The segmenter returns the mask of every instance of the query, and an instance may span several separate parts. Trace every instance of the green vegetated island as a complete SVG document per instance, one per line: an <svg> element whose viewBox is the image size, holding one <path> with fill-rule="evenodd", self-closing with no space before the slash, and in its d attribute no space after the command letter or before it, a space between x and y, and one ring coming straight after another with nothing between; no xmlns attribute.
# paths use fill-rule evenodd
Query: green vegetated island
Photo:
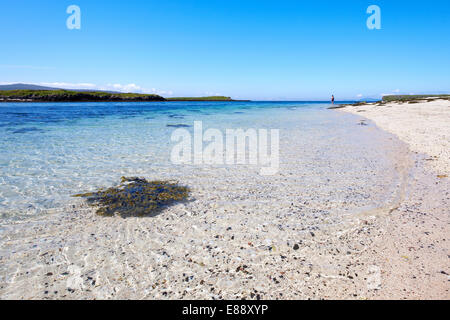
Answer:
<svg viewBox="0 0 450 320"><path fill-rule="evenodd" d="M6 90L4 91L0 91L0 102L122 102L164 101L237 101L227 97L222 96L200 97L165 98L164 97L154 94L122 93L115 93L100 91L84 91L62 90Z"/></svg>
<svg viewBox="0 0 450 320"><path fill-rule="evenodd" d="M429 102L441 99L442 100L450 100L450 95L446 94L437 95L433 94L427 95L391 95L383 96L382 100L373 102L361 101L351 104L340 104L327 109L337 109L344 108L348 106L353 106L374 105L381 106L390 103L398 103L402 104L405 103L410 104L414 104L424 102Z"/></svg>
<svg viewBox="0 0 450 320"><path fill-rule="evenodd" d="M428 100L432 100L441 99L448 100L450 99L450 95L446 94L442 94L444 95L393 95L383 96L383 102L411 102L411 101L415 102L423 100L427 101Z"/></svg>

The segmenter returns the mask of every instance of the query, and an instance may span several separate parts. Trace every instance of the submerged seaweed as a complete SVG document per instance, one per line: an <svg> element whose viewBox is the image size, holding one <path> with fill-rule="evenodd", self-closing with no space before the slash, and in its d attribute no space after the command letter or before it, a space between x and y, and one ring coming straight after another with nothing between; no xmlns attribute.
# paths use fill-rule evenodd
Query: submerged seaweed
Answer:
<svg viewBox="0 0 450 320"><path fill-rule="evenodd" d="M187 199L191 190L185 186L181 186L176 183L168 181L148 181L145 179L134 177L129 178L121 177L121 184L117 187L113 187L105 190L101 189L97 192L74 195L74 197L79 197L86 198L89 205L98 207L97 214L103 216L112 216L117 214L123 217L130 216L153 216L159 213L163 209L168 206Z"/></svg>

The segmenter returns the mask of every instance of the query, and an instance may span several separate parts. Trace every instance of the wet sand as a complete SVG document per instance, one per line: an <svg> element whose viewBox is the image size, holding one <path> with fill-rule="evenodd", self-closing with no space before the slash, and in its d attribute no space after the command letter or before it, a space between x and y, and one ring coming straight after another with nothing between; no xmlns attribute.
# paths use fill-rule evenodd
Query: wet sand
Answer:
<svg viewBox="0 0 450 320"><path fill-rule="evenodd" d="M0 298L6 299L312 299L449 298L448 259L448 179L439 178L424 167L426 156L411 154L406 145L390 134L381 131L369 120L366 126L358 126L359 117L331 111L330 117L325 124L334 133L332 138L312 146L296 134L296 128L284 133L281 147L283 163L278 175L267 178L258 175L258 170L245 167L216 167L184 168L177 178L181 183L194 186L191 202L174 205L155 218L107 218L98 216L80 200L64 212L20 221L4 223L0 226ZM343 133L339 128L350 122L351 128Z"/></svg>

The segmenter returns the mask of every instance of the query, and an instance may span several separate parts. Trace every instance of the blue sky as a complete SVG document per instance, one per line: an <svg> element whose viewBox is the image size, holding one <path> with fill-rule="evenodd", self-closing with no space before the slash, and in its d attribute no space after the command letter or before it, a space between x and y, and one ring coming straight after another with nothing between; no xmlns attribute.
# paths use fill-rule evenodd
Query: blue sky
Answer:
<svg viewBox="0 0 450 320"><path fill-rule="evenodd" d="M327 99L333 94L339 99L356 99L360 97L378 97L382 94L403 93L441 93L450 91L450 0L411 1L395 0L313 1L215 0L201 1L149 1L59 0L49 1L1 0L0 5L0 83L20 82L72 87L111 89L140 92L156 92L166 96L194 96L219 94L244 99L267 100L316 100ZM381 8L382 30L369 30L366 25L368 6L374 4ZM74 4L81 8L81 30L70 30L66 28L67 7Z"/></svg>

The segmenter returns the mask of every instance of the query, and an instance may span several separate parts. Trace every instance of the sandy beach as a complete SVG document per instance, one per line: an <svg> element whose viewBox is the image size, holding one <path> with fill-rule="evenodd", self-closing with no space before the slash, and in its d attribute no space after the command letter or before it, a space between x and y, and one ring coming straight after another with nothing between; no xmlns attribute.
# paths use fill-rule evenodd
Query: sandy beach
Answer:
<svg viewBox="0 0 450 320"><path fill-rule="evenodd" d="M448 175L450 168L450 101L430 98L431 101L422 101L418 103L406 103L368 104L360 106L349 106L341 110L362 116L375 122L379 127L396 135L407 144L413 155L414 163L409 174L407 191L400 206L389 214L378 220L376 230L383 230L383 235L375 239L369 252L364 255L375 263L380 263L383 276L383 287L372 297L386 299L450 299L450 277L449 263L450 245L448 237L450 233L450 198L449 194L450 186Z"/></svg>
<svg viewBox="0 0 450 320"><path fill-rule="evenodd" d="M450 104L449 100L443 100L429 97L428 102L424 100L420 102L410 103L406 102L402 103L388 103L384 105L380 105L376 103L359 106L348 106L344 110L367 118L373 120L379 127L396 135L403 141L407 143L411 151L428 155L427 159L427 164L434 169L437 174L446 175L450 175L450 130L449 126L450 120Z"/></svg>
<svg viewBox="0 0 450 320"><path fill-rule="evenodd" d="M61 212L15 221L3 222L0 226L0 299L387 299L449 299L449 204L448 158L444 156L449 142L449 102L438 101L425 104L347 107L354 115L339 111L323 111L317 122L325 131L312 127L301 133L295 118L300 112L294 108L284 111L288 116L275 125L286 125L281 138L282 163L279 174L268 178L259 175L257 169L246 167L187 167L175 172L160 166L157 177L149 173L150 178L175 178L184 184L194 186L191 201L175 205L154 218L136 218L100 217L79 198ZM304 132L321 136L329 130L334 134L312 145L305 139ZM372 201L383 205L369 205ZM427 130L433 126L440 130Z"/></svg>
<svg viewBox="0 0 450 320"><path fill-rule="evenodd" d="M145 300L154 315L159 311L169 317L281 317L280 311L296 314L305 313L303 300L450 300L450 41L450 1L194 1L74 1L2 1L0 16L3 46L0 55L0 301Z"/></svg>

